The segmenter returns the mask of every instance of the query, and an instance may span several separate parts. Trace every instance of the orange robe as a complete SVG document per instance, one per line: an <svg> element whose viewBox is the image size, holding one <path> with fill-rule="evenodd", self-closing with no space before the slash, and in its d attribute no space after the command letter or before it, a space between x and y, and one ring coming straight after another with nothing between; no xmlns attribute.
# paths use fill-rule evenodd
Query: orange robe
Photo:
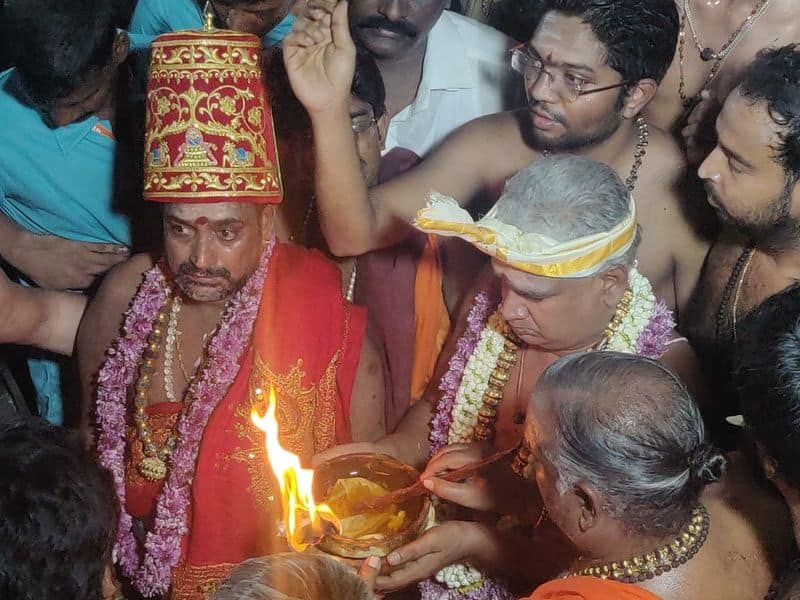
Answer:
<svg viewBox="0 0 800 600"><path fill-rule="evenodd" d="M660 598L647 590L636 585L591 577L579 576L553 580L539 586L527 600L660 600Z"/></svg>
<svg viewBox="0 0 800 600"><path fill-rule="evenodd" d="M450 330L451 323L444 297L443 275L441 253L438 237L429 234L417 266L414 290L414 317L415 325L413 359L412 364L410 405L414 404L421 399L434 372L440 354Z"/></svg>
<svg viewBox="0 0 800 600"><path fill-rule="evenodd" d="M181 562L173 569L170 599L201 599L211 592L236 564L250 557L286 550L285 540L278 536L277 526L281 518L280 494L266 461L263 433L250 422L252 388L274 386L278 398L277 413L283 446L307 461L315 454L334 445L350 441L349 407L365 326L365 311L342 300L339 269L318 252L279 243L273 252L250 345L241 360L239 374L211 416L203 434L192 486L192 501L188 517L188 533L183 537ZM162 484L147 482L140 477L136 468L141 457L141 447L133 428L129 426L126 462L126 505L131 515L150 529ZM178 403L162 403L148 407L155 441L162 444L177 419Z"/></svg>

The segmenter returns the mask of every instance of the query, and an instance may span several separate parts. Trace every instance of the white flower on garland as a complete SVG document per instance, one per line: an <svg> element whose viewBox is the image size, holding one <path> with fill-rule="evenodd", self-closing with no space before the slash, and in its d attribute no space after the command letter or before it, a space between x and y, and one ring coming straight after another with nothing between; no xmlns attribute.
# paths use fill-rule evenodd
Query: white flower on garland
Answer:
<svg viewBox="0 0 800 600"><path fill-rule="evenodd" d="M465 564L455 564L445 567L436 574L435 580L452 590L457 590L465 593L471 588L477 587L483 580L482 574L474 568Z"/></svg>
<svg viewBox="0 0 800 600"><path fill-rule="evenodd" d="M639 337L649 323L653 315L656 303L656 299L649 281L646 277L640 274L636 268L630 268L629 273L629 288L632 293L632 299L627 312L623 317L618 328L603 347L604 350L611 350L635 354Z"/></svg>
<svg viewBox="0 0 800 600"><path fill-rule="evenodd" d="M475 350L468 360L465 367L461 383L457 392L452 410L452 422L448 435L448 444L471 442L478 422L478 414L483 404L483 397L489 386L489 378L496 366L498 358L504 347L506 339L502 332L504 327L503 318L496 312L489 319L487 325L483 330Z"/></svg>

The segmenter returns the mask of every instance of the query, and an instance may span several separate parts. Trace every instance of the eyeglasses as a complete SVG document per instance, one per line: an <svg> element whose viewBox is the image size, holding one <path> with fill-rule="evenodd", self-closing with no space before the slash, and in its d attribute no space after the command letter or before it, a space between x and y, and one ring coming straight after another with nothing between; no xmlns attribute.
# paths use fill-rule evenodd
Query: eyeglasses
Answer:
<svg viewBox="0 0 800 600"><path fill-rule="evenodd" d="M351 126L354 134L358 135L365 132L378 123L377 120L374 116L374 113L371 107L364 113L351 117Z"/></svg>
<svg viewBox="0 0 800 600"><path fill-rule="evenodd" d="M588 89L584 89L586 82L583 78L547 66L543 60L537 56L532 55L524 43L510 50L512 68L523 76L527 83L535 83L543 72L548 76L550 88L558 97L568 102L575 102L579 97L622 87L631 83L627 80L611 85Z"/></svg>

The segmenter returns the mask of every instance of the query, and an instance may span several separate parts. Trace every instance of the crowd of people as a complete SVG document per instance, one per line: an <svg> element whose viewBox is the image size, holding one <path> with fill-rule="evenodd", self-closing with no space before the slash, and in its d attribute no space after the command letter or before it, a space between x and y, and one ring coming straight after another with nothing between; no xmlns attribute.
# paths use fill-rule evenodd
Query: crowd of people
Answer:
<svg viewBox="0 0 800 600"><path fill-rule="evenodd" d="M425 600L686 600L800 598L800 259L800 23L792 0L196 0L3 0L8 66L0 80L0 378L0 598L214 600L421 598ZM284 509L262 432L250 417L269 388L275 392L280 444L310 468L353 453L384 454L415 468L434 503L428 528L386 555L345 564L318 550L291 553L282 524ZM473 465L461 480L443 475Z"/></svg>

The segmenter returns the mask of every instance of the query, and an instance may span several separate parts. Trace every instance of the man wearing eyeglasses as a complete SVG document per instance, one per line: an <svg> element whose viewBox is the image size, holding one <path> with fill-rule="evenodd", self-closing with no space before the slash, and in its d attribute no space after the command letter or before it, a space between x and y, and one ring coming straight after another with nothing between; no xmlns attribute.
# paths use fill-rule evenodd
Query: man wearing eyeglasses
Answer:
<svg viewBox="0 0 800 600"><path fill-rule="evenodd" d="M527 108L480 118L457 130L417 168L367 194L353 153L344 150L352 146L345 102L352 65L353 46L348 32L345 6L328 15L320 11L308 11L284 42L286 65L296 94L308 109L314 126L317 158L317 194L325 235L332 250L339 255L353 255L395 243L409 234L407 226L433 190L454 198L462 205L473 207L479 197L495 198L506 179L525 166L549 153L568 152L587 156L610 165L634 192L643 233L640 263L659 296L680 310L691 295L707 247L688 222L675 189L684 174L683 156L668 136L647 126L639 116L654 94L672 59L678 36L678 13L671 0L544 0L542 15L528 43L512 52L512 63L523 75L528 101Z"/></svg>

